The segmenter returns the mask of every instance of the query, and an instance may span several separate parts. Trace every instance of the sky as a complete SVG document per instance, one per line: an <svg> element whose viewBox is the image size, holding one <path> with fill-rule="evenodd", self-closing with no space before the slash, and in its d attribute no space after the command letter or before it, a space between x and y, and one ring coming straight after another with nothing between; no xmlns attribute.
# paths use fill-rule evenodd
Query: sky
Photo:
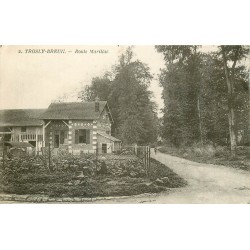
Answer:
<svg viewBox="0 0 250 250"><path fill-rule="evenodd" d="M47 108L52 101L65 94L72 93L77 89L81 89L82 85L90 84L93 77L102 76L106 71L111 70L112 65L116 63L120 54L125 51L126 46L79 46L75 45L73 46L3 46L0 50L0 109L40 108ZM134 46L135 58L149 65L154 78L149 89L154 92L154 100L158 105L159 109L163 107L163 102L161 98L161 89L156 78L160 71L164 66L163 56L155 51L154 46ZM52 49L62 49L64 53L49 53ZM90 53L90 50L103 50L108 53ZM88 53L79 53L79 51L84 51Z"/></svg>
<svg viewBox="0 0 250 250"><path fill-rule="evenodd" d="M0 109L43 108L47 108L52 101L65 94L69 94L81 89L85 84L90 84L93 77L101 76L107 71L111 70L111 68L117 61L119 56L126 50L126 46L80 46L76 45L72 46L37 46L26 46L2 46L0 49ZM153 99L158 105L158 111L163 107L163 101L161 97L162 90L158 82L157 78L161 68L164 68L164 64L163 55L156 52L154 46L134 46L135 58L149 65L154 78L149 89L155 94ZM217 46L201 46L204 52L215 50ZM101 50L107 53L91 53L91 50ZM57 53L48 53L55 49ZM79 53L80 51L86 53Z"/></svg>

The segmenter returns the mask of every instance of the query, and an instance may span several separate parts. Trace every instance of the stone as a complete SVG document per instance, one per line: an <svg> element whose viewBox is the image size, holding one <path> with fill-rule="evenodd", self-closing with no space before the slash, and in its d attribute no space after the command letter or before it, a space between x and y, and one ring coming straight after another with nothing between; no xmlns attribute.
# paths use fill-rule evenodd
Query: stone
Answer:
<svg viewBox="0 0 250 250"><path fill-rule="evenodd" d="M32 201L33 199L34 198L30 196L26 198L26 201Z"/></svg>
<svg viewBox="0 0 250 250"><path fill-rule="evenodd" d="M137 175L137 173L133 171L131 171L129 175L132 177L136 177Z"/></svg>
<svg viewBox="0 0 250 250"><path fill-rule="evenodd" d="M57 200L54 198L48 198L49 203L50 202L53 202Z"/></svg>
<svg viewBox="0 0 250 250"><path fill-rule="evenodd" d="M75 197L73 198L75 202L81 202L81 198Z"/></svg>
<svg viewBox="0 0 250 250"><path fill-rule="evenodd" d="M73 198L71 198L65 197L67 198L63 198L63 202L73 202L74 201Z"/></svg>
<svg viewBox="0 0 250 250"><path fill-rule="evenodd" d="M16 200L21 201L25 201L26 199L26 197L20 196L21 197L16 197Z"/></svg>
<svg viewBox="0 0 250 250"><path fill-rule="evenodd" d="M169 183L169 178L168 177L164 177L160 179L165 183Z"/></svg>
<svg viewBox="0 0 250 250"><path fill-rule="evenodd" d="M36 200L33 201L40 202L42 201L42 197L39 197L35 198L37 197L32 198Z"/></svg>
<svg viewBox="0 0 250 250"><path fill-rule="evenodd" d="M155 183L158 185L164 185L164 181L158 178L158 179L155 180Z"/></svg>
<svg viewBox="0 0 250 250"><path fill-rule="evenodd" d="M82 182L80 180L76 180L74 183L74 185L78 185Z"/></svg>
<svg viewBox="0 0 250 250"><path fill-rule="evenodd" d="M7 201L11 201L12 199L12 197L4 197L3 200Z"/></svg>

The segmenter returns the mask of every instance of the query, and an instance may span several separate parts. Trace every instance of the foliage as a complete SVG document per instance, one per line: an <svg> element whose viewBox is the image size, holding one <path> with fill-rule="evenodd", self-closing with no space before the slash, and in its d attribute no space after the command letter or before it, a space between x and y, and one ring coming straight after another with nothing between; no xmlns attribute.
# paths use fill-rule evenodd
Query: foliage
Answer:
<svg viewBox="0 0 250 250"><path fill-rule="evenodd" d="M229 126L230 122L228 117L229 103L228 89L222 56L220 47L217 52L201 53L198 46L156 46L156 50L164 55L166 66L161 72L159 79L160 84L163 88L164 109L163 112L162 137L170 144L176 146L189 145L195 143L208 144L229 145ZM243 144L249 142L248 133L248 117L249 103L247 79L248 75L246 68L240 61L250 52L245 46L224 46L229 66L231 60L230 77L233 82L234 94L232 104L235 111L236 136L240 131L242 134L242 140L238 142ZM235 56L237 56L238 64L234 64Z"/></svg>
<svg viewBox="0 0 250 250"><path fill-rule="evenodd" d="M26 194L47 195L51 197L85 197L108 196L135 195L134 194L161 192L168 187L180 187L185 185L185 181L168 168L155 161L152 161L151 168L151 173L148 179L146 176L144 166L138 158L132 155L109 155L99 160L96 164L94 155L85 155L80 157L67 155L63 157L53 159L54 165L53 171L49 171L49 169L44 167L43 160L39 157L35 157L15 158L6 160L4 167L0 165L1 192L19 194ZM163 185L157 185L156 178L166 178L169 180ZM103 172L103 164L107 170ZM19 165L23 162L25 162L20 168Z"/></svg>
<svg viewBox="0 0 250 250"><path fill-rule="evenodd" d="M150 68L145 64L138 60L134 60L132 47L128 47L125 53L120 56L119 63L113 66L113 72L108 72L102 77L93 78L91 85L87 86L79 95L81 100L86 101L94 100L97 96L101 100L107 100L115 123L112 126L113 135L121 139L126 144L136 143L143 144L154 142L157 137L157 122L156 105L151 100L152 93L148 90L152 77L150 73Z"/></svg>
<svg viewBox="0 0 250 250"><path fill-rule="evenodd" d="M176 145L185 144L191 141L199 140L200 135L199 127L200 123L197 106L197 102L199 94L199 86L201 77L200 74L200 58L199 54L190 54L189 59L181 60L166 65L166 69L162 70L159 78L160 84L163 88L163 96L165 107L164 106L163 129L163 137L167 139L172 144Z"/></svg>
<svg viewBox="0 0 250 250"><path fill-rule="evenodd" d="M237 146L237 157L232 158L231 156L230 149L226 146L215 146L211 144L203 145L198 144L200 143L195 143L188 146L177 147L179 148L168 146L164 146L158 149L160 152L183 158L197 162L204 163L220 165L231 167L248 171L250 171L249 156L249 147Z"/></svg>

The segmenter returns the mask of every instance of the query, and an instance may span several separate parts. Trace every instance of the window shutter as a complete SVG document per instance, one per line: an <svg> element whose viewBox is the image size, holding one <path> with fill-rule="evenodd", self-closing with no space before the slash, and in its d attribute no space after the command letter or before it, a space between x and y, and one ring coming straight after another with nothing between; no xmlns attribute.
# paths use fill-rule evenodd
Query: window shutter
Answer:
<svg viewBox="0 0 250 250"><path fill-rule="evenodd" d="M90 130L86 130L86 144L90 144Z"/></svg>
<svg viewBox="0 0 250 250"><path fill-rule="evenodd" d="M79 130L75 130L75 144L78 144L79 142Z"/></svg>

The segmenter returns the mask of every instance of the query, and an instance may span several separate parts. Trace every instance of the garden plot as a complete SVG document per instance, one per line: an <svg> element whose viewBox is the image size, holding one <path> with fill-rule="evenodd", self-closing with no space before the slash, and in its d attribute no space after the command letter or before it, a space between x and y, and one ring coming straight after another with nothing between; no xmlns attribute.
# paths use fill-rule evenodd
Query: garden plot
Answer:
<svg viewBox="0 0 250 250"><path fill-rule="evenodd" d="M107 155L99 156L97 160L95 155L89 154L81 156L76 156L68 155L52 158L50 162L50 168L48 165L48 159L39 156L35 157L11 158L5 160L4 167L1 161L0 176L1 182L0 186L1 192L17 194L43 194L52 197L86 197L115 196L134 195L144 193L155 193L186 185L185 181L164 165L152 159L150 171L147 175L142 161L133 155Z"/></svg>

